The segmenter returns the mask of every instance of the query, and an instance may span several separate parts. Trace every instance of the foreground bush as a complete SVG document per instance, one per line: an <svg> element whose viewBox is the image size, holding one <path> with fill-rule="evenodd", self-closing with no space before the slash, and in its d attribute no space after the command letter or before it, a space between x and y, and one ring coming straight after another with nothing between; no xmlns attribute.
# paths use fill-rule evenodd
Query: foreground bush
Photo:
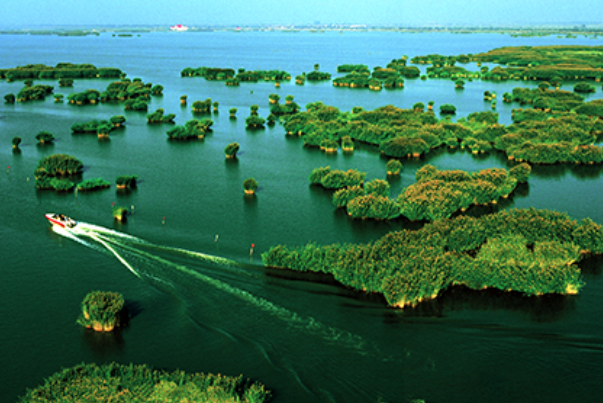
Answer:
<svg viewBox="0 0 603 403"><path fill-rule="evenodd" d="M233 377L218 374L188 373L178 370L171 372L153 369L145 365L124 365L113 363L101 365L82 363L70 368L63 369L46 379L43 385L29 390L19 399L19 403L40 403L61 402L65 403L88 402L136 403L151 402L172 402L176 403L193 402L204 402L227 403L233 402L248 403L261 403L269 400L270 394L262 384L246 379L241 376Z"/></svg>

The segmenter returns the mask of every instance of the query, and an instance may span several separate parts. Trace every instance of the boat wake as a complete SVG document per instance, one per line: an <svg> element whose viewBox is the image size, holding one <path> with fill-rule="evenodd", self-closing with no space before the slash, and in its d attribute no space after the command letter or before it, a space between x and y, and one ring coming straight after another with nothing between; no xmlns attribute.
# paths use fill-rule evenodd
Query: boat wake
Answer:
<svg viewBox="0 0 603 403"><path fill-rule="evenodd" d="M135 276L164 288L166 284L172 289L186 290L191 291L195 298L214 298L224 307L231 305L253 307L287 324L289 329L317 336L341 346L345 346L363 354L365 345L361 337L340 329L323 324L314 318L301 315L244 289L232 284L241 282L241 276L257 277L258 281L244 281L245 288L252 288L259 283L261 275L260 270L251 270L236 261L184 249L154 244L143 239L114 230L91 224L79 222L76 227L68 230L53 226L54 231L59 234L96 250L109 252ZM224 295L232 298L225 300ZM184 257L184 265L180 263ZM212 286L208 290L205 285Z"/></svg>

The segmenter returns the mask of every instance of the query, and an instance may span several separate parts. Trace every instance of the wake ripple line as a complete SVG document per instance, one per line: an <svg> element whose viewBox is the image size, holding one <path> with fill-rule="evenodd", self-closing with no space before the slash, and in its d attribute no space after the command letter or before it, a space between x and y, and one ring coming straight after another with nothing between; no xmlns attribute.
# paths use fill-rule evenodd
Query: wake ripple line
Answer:
<svg viewBox="0 0 603 403"><path fill-rule="evenodd" d="M117 246L175 268L182 272L189 274L211 285L220 290L224 291L245 301L288 323L290 326L306 330L316 334L320 334L326 339L332 341L342 342L354 347L355 349L362 350L364 343L361 337L348 332L325 325L311 317L305 318L283 307L277 305L263 298L254 295L247 291L228 285L228 284L185 267L127 245L120 243L116 240L101 236L96 236L91 233L92 238L97 240L110 249L121 262L140 278L140 275L116 252L107 243L112 243Z"/></svg>

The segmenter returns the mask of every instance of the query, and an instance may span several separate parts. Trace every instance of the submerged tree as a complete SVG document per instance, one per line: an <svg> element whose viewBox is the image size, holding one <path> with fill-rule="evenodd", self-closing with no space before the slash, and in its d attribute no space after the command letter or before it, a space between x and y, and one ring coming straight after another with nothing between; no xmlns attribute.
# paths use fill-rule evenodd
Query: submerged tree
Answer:
<svg viewBox="0 0 603 403"><path fill-rule="evenodd" d="M236 155L239 150L240 146L237 142L235 142L227 145L224 150L226 158L236 158Z"/></svg>
<svg viewBox="0 0 603 403"><path fill-rule="evenodd" d="M258 185L257 181L253 178L248 178L243 182L243 186L245 194L254 194L258 187Z"/></svg>

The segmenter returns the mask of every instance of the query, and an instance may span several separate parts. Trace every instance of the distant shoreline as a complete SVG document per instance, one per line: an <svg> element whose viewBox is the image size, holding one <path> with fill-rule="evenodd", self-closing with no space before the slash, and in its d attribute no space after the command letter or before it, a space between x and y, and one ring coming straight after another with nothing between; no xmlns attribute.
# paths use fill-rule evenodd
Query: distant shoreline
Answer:
<svg viewBox="0 0 603 403"><path fill-rule="evenodd" d="M441 26L373 26L358 24L327 24L325 25L268 25L246 26L191 26L186 32L190 33L201 32L279 32L288 33L307 32L314 33L337 32L382 32L405 33L436 33L471 34L480 33L507 34L514 36L547 36L552 35L572 37L581 36L595 36L603 34L603 24L593 25L585 25L531 26L503 27ZM182 32L170 31L170 26L87 26L45 26L14 28L0 28L0 34L79 36L94 35L99 35L103 33L140 33L163 32L174 32L174 34L182 34Z"/></svg>

